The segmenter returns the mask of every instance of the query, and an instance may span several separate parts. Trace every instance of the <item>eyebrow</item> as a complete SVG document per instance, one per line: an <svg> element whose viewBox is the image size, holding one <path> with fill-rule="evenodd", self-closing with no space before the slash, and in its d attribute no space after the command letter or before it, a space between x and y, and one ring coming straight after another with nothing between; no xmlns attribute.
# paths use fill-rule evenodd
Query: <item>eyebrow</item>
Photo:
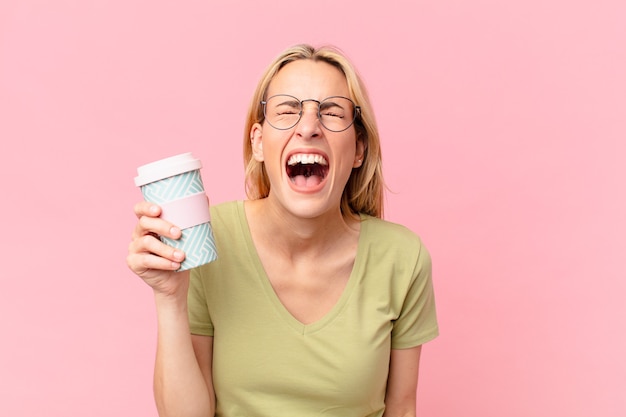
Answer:
<svg viewBox="0 0 626 417"><path fill-rule="evenodd" d="M332 97L330 100L328 99L323 100L320 104L320 109L322 109L332 107L338 107L343 109L344 107L342 106L338 103L334 101L332 101Z"/></svg>
<svg viewBox="0 0 626 417"><path fill-rule="evenodd" d="M286 99L282 101L277 103L277 105L289 105L295 107L299 107L301 103L299 100L297 100L289 98L284 98Z"/></svg>

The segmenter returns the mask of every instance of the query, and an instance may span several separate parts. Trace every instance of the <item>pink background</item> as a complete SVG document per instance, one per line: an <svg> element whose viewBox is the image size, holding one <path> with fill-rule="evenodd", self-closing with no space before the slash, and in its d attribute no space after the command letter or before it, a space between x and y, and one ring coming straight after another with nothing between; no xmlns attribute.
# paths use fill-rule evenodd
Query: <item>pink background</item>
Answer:
<svg viewBox="0 0 626 417"><path fill-rule="evenodd" d="M355 61L368 85L380 126L388 187L387 219L405 224L421 235L433 254L441 336L424 348L417 410L424 416L519 416L616 417L626 415L626 268L624 264L626 149L626 3L621 0L476 0L445 0L368 3L361 0L297 2L289 6L284 1L2 0L0 7L0 110L2 221L0 311L0 416L156 416L151 387L155 340L155 317L151 291L125 267L125 257L134 221L132 206L141 197L133 182L137 166L176 153L191 151L204 161L203 175L212 203L243 198L242 127L249 98L265 65L282 49L297 42L336 43Z"/></svg>

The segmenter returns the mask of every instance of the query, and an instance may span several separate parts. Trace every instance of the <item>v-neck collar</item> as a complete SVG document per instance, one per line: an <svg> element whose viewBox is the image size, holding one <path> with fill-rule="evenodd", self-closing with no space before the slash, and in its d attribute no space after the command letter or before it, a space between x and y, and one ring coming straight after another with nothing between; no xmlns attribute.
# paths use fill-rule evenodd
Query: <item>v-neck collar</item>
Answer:
<svg viewBox="0 0 626 417"><path fill-rule="evenodd" d="M356 255L350 275L340 297L332 308L323 317L316 321L308 324L304 324L293 316L283 304L275 291L263 266L256 248L254 245L248 221L245 213L244 202L242 199L237 205L238 213L242 227L242 232L257 273L256 277L260 282L265 294L277 313L290 328L296 332L302 335L310 334L321 330L337 318L345 307L349 300L355 287L362 276L362 270L364 263L361 259L363 253L362 246L366 240L367 228L367 222L362 214L360 216L361 221Z"/></svg>

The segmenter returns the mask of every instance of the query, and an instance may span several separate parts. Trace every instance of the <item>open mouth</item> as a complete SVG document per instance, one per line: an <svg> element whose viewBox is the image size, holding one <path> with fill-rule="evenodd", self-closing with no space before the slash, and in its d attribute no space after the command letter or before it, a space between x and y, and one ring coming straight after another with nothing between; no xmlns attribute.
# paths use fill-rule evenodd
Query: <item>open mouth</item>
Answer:
<svg viewBox="0 0 626 417"><path fill-rule="evenodd" d="M327 160L324 156L317 154L298 154L291 155L287 162L286 171L292 183L298 187L307 188L318 186L327 176L329 169Z"/></svg>

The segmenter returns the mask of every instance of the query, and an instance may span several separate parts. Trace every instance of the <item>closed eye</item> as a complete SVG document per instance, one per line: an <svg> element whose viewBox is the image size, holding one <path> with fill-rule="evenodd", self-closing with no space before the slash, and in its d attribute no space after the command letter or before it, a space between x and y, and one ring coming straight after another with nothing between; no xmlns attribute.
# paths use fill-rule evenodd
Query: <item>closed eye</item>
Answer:
<svg viewBox="0 0 626 417"><path fill-rule="evenodd" d="M274 106L274 110L276 114L280 115L285 114L300 114L300 102L293 100L287 100L279 103Z"/></svg>
<svg viewBox="0 0 626 417"><path fill-rule="evenodd" d="M345 111L339 107L335 107L328 109L320 110L320 114L323 116L333 117L342 118L345 116Z"/></svg>
<svg viewBox="0 0 626 417"><path fill-rule="evenodd" d="M323 116L342 118L345 117L346 112L345 108L335 102L331 101L325 101L320 104L320 114Z"/></svg>

